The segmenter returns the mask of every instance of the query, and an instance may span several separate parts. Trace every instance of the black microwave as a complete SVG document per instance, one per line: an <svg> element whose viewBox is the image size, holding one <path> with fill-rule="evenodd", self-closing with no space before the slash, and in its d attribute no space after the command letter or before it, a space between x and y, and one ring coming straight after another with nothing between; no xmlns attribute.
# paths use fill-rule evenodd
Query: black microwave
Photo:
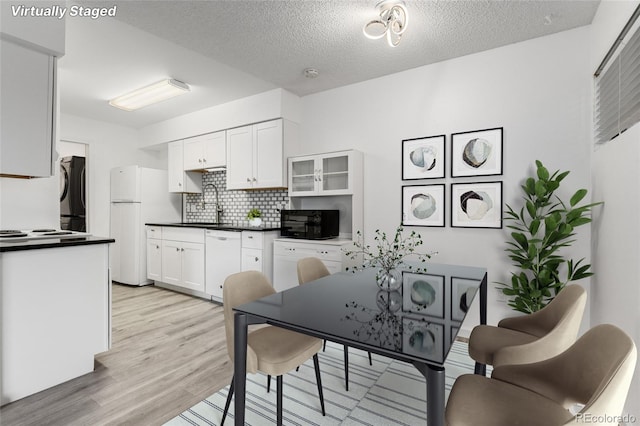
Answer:
<svg viewBox="0 0 640 426"><path fill-rule="evenodd" d="M328 239L338 237L339 231L339 210L281 210L281 236L294 238L307 239Z"/></svg>

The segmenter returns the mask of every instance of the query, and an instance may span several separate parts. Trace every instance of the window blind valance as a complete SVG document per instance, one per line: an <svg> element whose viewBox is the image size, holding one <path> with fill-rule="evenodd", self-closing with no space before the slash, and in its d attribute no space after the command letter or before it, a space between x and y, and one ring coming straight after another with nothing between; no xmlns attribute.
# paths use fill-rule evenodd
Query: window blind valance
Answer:
<svg viewBox="0 0 640 426"><path fill-rule="evenodd" d="M598 144L606 143L627 129L640 121L640 32L635 22L640 14L640 5L636 10L600 66L596 72L594 121L595 141ZM635 30L629 35L631 29Z"/></svg>

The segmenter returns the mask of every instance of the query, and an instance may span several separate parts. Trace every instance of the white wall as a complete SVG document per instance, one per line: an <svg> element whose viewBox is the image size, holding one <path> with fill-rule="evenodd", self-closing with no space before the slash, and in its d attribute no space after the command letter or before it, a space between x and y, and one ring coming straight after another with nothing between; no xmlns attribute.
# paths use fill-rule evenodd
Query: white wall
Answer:
<svg viewBox="0 0 640 426"><path fill-rule="evenodd" d="M633 128L606 144L595 149L593 156L593 178L594 198L605 202L604 208L594 217L592 247L593 264L597 273L592 280L592 291L590 300L592 316L591 326L603 323L611 323L625 330L635 340L636 346L640 344L640 268L640 218L637 213L640 205L637 195L640 182L640 171L637 166L640 161L640 124L636 124ZM591 26L590 54L591 72L595 70L633 12L640 2L636 1L615 2L602 1ZM626 412L640 419L640 368L637 367L627 400Z"/></svg>
<svg viewBox="0 0 640 426"><path fill-rule="evenodd" d="M572 170L563 183L567 188L563 195L568 197L573 190L590 185L590 84L588 66L588 27L577 29L407 71L302 98L301 149L304 154L352 148L365 152L365 233L370 241L376 228L392 232L401 221L400 202L402 184L414 184L418 181L401 182L401 139L447 134L447 159L450 158L450 133L504 126L504 175L476 180L503 180L504 200L511 205L520 199L520 182L533 171L534 160L539 159L551 169ZM449 182L471 182L475 178L455 179L448 178L429 181L423 183L447 183L447 228L415 228L421 233L427 250L437 250L440 254L432 261L488 267L489 282L509 280L509 271L514 270L504 252L507 230L450 228ZM492 283L489 289L488 322L494 324L502 317L514 315ZM572 251L574 257L589 257L589 229L583 229ZM464 325L467 333L474 323ZM477 323L477 314L472 312L471 317Z"/></svg>
<svg viewBox="0 0 640 426"><path fill-rule="evenodd" d="M109 236L110 212L110 171L113 167L137 164L142 166L167 169L166 150L138 150L138 132L134 129L71 115L63 114L61 118L60 133L60 139L75 142L86 143L88 147L87 154L88 186L90 195L88 208L89 224L89 232L95 235Z"/></svg>
<svg viewBox="0 0 640 426"><path fill-rule="evenodd" d="M87 144L87 164L89 199L88 214L88 231L94 235L109 236L109 187L110 171L113 167L137 164L146 167L167 169L167 159L166 146L162 145L145 149L138 149L139 140L138 131L135 129L61 113L58 140ZM56 175L50 178L28 179L20 179L0 178L0 229L30 229L38 227L49 228L60 228L59 210L59 167L55 166Z"/></svg>
<svg viewBox="0 0 640 426"><path fill-rule="evenodd" d="M147 126L140 130L140 147L146 147L199 135L277 118L285 118L295 122L299 122L299 98L283 89L275 89L262 93L197 111Z"/></svg>

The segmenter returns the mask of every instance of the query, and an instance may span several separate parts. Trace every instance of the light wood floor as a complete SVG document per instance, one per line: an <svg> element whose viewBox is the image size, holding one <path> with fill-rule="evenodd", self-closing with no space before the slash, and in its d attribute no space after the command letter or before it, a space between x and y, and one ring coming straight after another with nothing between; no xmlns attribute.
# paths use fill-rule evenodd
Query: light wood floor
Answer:
<svg viewBox="0 0 640 426"><path fill-rule="evenodd" d="M96 357L94 372L4 406L0 410L0 423L4 426L29 425L160 425L230 383L233 368L226 351L222 305L151 286L133 287L113 284L113 324L112 349Z"/></svg>

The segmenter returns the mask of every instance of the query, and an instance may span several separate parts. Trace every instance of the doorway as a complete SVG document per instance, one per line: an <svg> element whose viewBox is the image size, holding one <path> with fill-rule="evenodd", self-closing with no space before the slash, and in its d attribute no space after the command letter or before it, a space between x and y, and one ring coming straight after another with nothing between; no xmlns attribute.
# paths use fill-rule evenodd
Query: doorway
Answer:
<svg viewBox="0 0 640 426"><path fill-rule="evenodd" d="M58 146L58 151L60 159L59 173L60 183L60 229L87 232L89 228L88 223L88 202L89 198L88 181L88 144L68 141L59 141Z"/></svg>

